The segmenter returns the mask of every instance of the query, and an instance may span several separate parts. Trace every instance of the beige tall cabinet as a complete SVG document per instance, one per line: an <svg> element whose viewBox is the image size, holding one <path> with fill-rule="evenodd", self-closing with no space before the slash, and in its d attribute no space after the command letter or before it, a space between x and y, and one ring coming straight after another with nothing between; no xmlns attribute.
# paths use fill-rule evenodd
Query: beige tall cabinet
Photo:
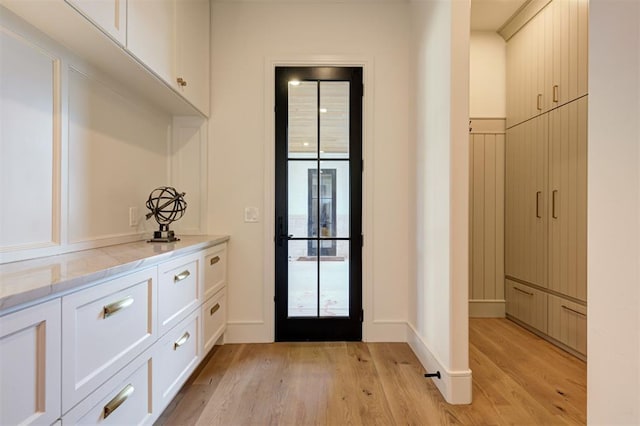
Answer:
<svg viewBox="0 0 640 426"><path fill-rule="evenodd" d="M587 139L588 71L587 67L588 17L588 0L544 0L531 2L500 31L507 41L507 124L505 154L505 292L507 316L583 359L586 354L586 319Z"/></svg>

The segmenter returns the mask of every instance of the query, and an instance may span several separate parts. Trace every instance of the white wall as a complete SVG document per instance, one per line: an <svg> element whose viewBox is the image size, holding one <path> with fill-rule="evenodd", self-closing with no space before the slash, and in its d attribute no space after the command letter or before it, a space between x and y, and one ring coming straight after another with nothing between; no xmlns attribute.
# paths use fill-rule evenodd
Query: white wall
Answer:
<svg viewBox="0 0 640 426"><path fill-rule="evenodd" d="M5 262L136 240L157 226L143 221L146 198L154 187L167 184L169 179L168 154L172 118L157 108L130 96L126 90L10 12L2 8L0 24L3 35L3 58L23 71L21 75L2 65L2 119L13 125L4 127L0 146L3 164L19 164L17 168L3 168L0 194L12 194L17 197L12 202L24 215L9 217L3 216L0 226L12 228L13 240L0 240L0 262ZM129 226L129 207L138 207L139 226ZM37 238L33 238L34 220L48 222L48 227L38 230ZM24 152L25 141L29 142L29 152ZM7 49L10 39L13 51Z"/></svg>
<svg viewBox="0 0 640 426"><path fill-rule="evenodd" d="M588 226L588 423L596 425L640 425L640 29L640 2L627 0L590 0L589 69L589 103Z"/></svg>
<svg viewBox="0 0 640 426"><path fill-rule="evenodd" d="M469 112L471 118L506 118L506 43L502 37L495 32L483 31L472 31L470 39L470 89Z"/></svg>
<svg viewBox="0 0 640 426"><path fill-rule="evenodd" d="M364 64L365 85L364 180L364 215L365 227L364 270L365 340L405 340L409 278L408 247L409 230L408 219L408 92L409 43L407 5L402 3L266 2L213 2L212 10L212 101L209 210L210 216L209 228L212 232L230 234L228 273L229 284L228 341L269 341L273 339L273 119L273 63L339 63ZM260 207L260 223L243 223L243 209L248 206Z"/></svg>
<svg viewBox="0 0 640 426"><path fill-rule="evenodd" d="M471 373L468 366L468 197L469 149L468 145L469 65L469 21L470 5L468 1L442 1L412 2L411 8L415 64L412 82L415 88L413 101L415 134L412 148L409 154L415 161L415 182L412 186L415 202L413 214L416 228L414 244L415 258L412 265L415 269L415 284L411 285L410 328L409 342L425 367L431 371L439 370L443 376L441 380L433 380L448 401L454 403L471 403Z"/></svg>

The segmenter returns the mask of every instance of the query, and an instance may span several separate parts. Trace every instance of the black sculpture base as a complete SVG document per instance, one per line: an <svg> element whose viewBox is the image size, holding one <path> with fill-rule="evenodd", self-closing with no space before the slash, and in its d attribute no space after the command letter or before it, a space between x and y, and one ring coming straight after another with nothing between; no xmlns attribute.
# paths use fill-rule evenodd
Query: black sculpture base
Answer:
<svg viewBox="0 0 640 426"><path fill-rule="evenodd" d="M174 231L170 230L161 230L157 231L154 231L154 234L152 239L146 241L149 242L161 242L166 243L171 242L180 241L180 239L175 237Z"/></svg>

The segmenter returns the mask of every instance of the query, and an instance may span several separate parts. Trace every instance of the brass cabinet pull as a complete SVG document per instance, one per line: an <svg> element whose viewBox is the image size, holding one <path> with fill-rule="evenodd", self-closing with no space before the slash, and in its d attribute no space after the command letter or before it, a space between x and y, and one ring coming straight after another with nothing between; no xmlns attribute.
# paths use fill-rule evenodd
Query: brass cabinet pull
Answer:
<svg viewBox="0 0 640 426"><path fill-rule="evenodd" d="M537 191L536 194L536 217L538 218L542 218L539 208L540 208L540 198L542 194L542 192L541 191Z"/></svg>
<svg viewBox="0 0 640 426"><path fill-rule="evenodd" d="M542 111L542 94L538 94L537 97L537 110Z"/></svg>
<svg viewBox="0 0 640 426"><path fill-rule="evenodd" d="M185 81L182 77L178 77L176 81L177 81L178 85L182 87L185 87L187 84L186 79Z"/></svg>
<svg viewBox="0 0 640 426"><path fill-rule="evenodd" d="M187 269L179 274L174 276L174 282L179 282L185 279L190 276L190 273Z"/></svg>
<svg viewBox="0 0 640 426"><path fill-rule="evenodd" d="M132 305L134 301L133 297L129 296L125 298L116 302L111 303L103 307L103 316L105 319L123 309L128 307Z"/></svg>
<svg viewBox="0 0 640 426"><path fill-rule="evenodd" d="M514 286L513 289L525 294L529 296L533 296L535 294L526 291Z"/></svg>
<svg viewBox="0 0 640 426"><path fill-rule="evenodd" d="M553 190L552 193L552 217L555 219L559 218L558 217L556 211L556 198L558 191L559 190Z"/></svg>
<svg viewBox="0 0 640 426"><path fill-rule="evenodd" d="M554 85L553 88L553 102L559 102L559 87L558 85Z"/></svg>
<svg viewBox="0 0 640 426"><path fill-rule="evenodd" d="M104 406L103 411L103 418L105 419L116 410L119 406L123 404L127 399L135 391L134 387L130 384L129 384L124 388L111 400Z"/></svg>
<svg viewBox="0 0 640 426"><path fill-rule="evenodd" d="M564 305L561 305L562 308L568 311L584 317L586 317L586 314L583 313L575 310L568 307L563 304Z"/></svg>
<svg viewBox="0 0 640 426"><path fill-rule="evenodd" d="M185 343L189 340L190 336L191 335L187 332L186 332L175 342L174 343L174 351L176 350Z"/></svg>
<svg viewBox="0 0 640 426"><path fill-rule="evenodd" d="M210 265L214 265L218 263L220 261L220 257L218 256L216 256L210 259Z"/></svg>
<svg viewBox="0 0 640 426"><path fill-rule="evenodd" d="M218 303L216 303L210 310L210 315L214 315L220 308L220 304Z"/></svg>

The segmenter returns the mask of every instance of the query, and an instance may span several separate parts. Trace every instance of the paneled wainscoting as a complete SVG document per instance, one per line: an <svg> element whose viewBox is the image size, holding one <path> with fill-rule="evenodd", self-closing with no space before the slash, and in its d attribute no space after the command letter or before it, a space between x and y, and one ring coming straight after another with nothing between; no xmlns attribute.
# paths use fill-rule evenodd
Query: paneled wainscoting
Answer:
<svg viewBox="0 0 640 426"><path fill-rule="evenodd" d="M203 368L192 377L157 421L157 425L375 425L512 424L525 425L586 424L586 364L509 321L504 319L470 319L470 365L473 372L473 404L465 406L448 405L430 380L423 378L423 369L406 343L303 343L247 344L217 346Z"/></svg>

